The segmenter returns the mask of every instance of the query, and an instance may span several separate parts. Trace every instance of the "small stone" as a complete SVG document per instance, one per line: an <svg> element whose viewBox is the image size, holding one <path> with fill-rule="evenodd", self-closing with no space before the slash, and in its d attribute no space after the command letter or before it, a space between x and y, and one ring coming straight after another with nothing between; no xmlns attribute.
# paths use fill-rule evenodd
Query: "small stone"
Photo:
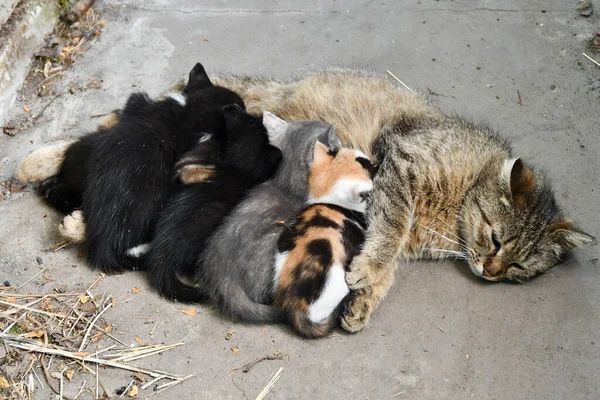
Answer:
<svg viewBox="0 0 600 400"><path fill-rule="evenodd" d="M556 85L554 84L553 83L550 87L550 88L552 91L556 90Z"/></svg>
<svg viewBox="0 0 600 400"><path fill-rule="evenodd" d="M43 263L43 259L39 256L37 257L36 258L36 262L40 265L44 264Z"/></svg>
<svg viewBox="0 0 600 400"><path fill-rule="evenodd" d="M7 280L6 279L3 283L5 287L10 287L11 285L9 281Z"/></svg>
<svg viewBox="0 0 600 400"><path fill-rule="evenodd" d="M587 18L591 16L593 12L593 10L590 6L590 8L584 10L580 12L580 15Z"/></svg>

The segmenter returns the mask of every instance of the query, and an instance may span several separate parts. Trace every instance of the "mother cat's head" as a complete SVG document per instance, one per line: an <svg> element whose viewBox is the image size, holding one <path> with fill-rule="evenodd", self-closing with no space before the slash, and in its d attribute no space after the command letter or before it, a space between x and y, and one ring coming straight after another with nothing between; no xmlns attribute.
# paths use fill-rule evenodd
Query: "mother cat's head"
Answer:
<svg viewBox="0 0 600 400"><path fill-rule="evenodd" d="M593 237L578 230L572 221L565 217L556 204L553 193L548 182L542 174L525 166L520 159L510 159L502 162L493 163L482 173L473 187L466 195L459 215L459 226L462 248L467 254L471 270L477 275L491 281L506 280L520 282L525 281L548 270L559 263L567 251L594 241Z"/></svg>

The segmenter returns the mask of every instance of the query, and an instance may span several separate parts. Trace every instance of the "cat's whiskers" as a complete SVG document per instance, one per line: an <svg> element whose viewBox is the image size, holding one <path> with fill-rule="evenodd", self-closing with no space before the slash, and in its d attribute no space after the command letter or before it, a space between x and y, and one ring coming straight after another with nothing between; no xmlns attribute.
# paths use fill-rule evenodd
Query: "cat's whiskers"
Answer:
<svg viewBox="0 0 600 400"><path fill-rule="evenodd" d="M434 251L453 255L458 259L462 259L464 260L468 259L468 258L467 254L459 251L449 250L445 249L429 248L425 248L422 250L426 250L432 252Z"/></svg>
<svg viewBox="0 0 600 400"><path fill-rule="evenodd" d="M436 219L446 225L447 229L444 229L445 233L446 233L457 239L460 242L465 245L468 245L468 243L456 233L452 232L452 226L445 221L438 215Z"/></svg>
<svg viewBox="0 0 600 400"><path fill-rule="evenodd" d="M455 244L467 252L472 252L472 248L471 250L470 247L464 245L456 241L451 239L437 231L429 227L419 223L420 226L435 234L451 243Z"/></svg>

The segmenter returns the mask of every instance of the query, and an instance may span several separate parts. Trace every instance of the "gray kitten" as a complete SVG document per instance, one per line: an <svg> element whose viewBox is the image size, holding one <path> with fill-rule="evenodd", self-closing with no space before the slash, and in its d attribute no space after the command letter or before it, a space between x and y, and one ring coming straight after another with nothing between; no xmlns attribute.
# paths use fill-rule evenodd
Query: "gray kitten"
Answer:
<svg viewBox="0 0 600 400"><path fill-rule="evenodd" d="M273 264L277 248L277 241L285 227L285 222L294 218L306 201L309 170L317 140L328 146L332 152L342 147L332 125L319 122L308 122L288 123L269 113L265 113L263 119L271 143L282 150L283 160L274 179L265 183L250 191L246 198L230 215L210 239L196 266L197 273L193 282L215 302L220 310L235 320L253 322L274 322L283 319L280 310L270 305L273 300Z"/></svg>

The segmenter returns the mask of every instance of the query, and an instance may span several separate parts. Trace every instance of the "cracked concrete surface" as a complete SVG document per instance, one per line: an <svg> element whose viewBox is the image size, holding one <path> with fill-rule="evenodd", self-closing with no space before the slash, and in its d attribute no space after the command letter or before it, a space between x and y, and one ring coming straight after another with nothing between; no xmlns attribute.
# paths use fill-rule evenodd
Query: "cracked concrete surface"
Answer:
<svg viewBox="0 0 600 400"><path fill-rule="evenodd" d="M201 7L189 0L154 0L144 1L96 2L108 23L97 43L69 71L56 90L57 97L38 120L36 126L13 137L0 136L0 179L13 177L20 160L31 151L83 133L96 125L97 119L89 118L121 106L130 91L144 89L155 95L165 90L200 60L209 70L283 77L332 64L392 72L410 86L426 94L445 110L487 123L511 139L517 155L548 171L561 204L586 232L599 236L600 144L599 135L600 69L581 56L598 24L597 13L586 20L575 11L576 2L531 0L525 10L521 1L317 1L204 1ZM185 347L139 363L179 374L194 373L196 377L163 393L168 398L254 398L280 365L284 371L269 397L278 399L321 398L392 399L463 398L592 399L600 397L600 277L598 245L577 250L566 264L525 285L489 284L473 277L465 265L454 263L401 263L393 288L364 331L353 335L343 333L318 341L301 340L283 326L235 325L201 304L194 318L180 313L181 305L168 303L150 291L142 273L105 277L95 293L110 292L120 300L117 307L105 314L122 340L133 343L136 335L151 343L185 341ZM28 290L51 290L54 286L85 288L96 276L76 254L78 249L45 252L56 239L60 216L43 204L32 192L25 192L0 201L0 277L19 285L45 266L54 281L34 280ZM283 360L262 362L248 373L228 374L248 361L278 351L289 356ZM129 374L113 370L101 370L101 377L112 390L129 384ZM70 95L68 84L83 83L102 78L103 88ZM73 396L84 377L78 376L65 390ZM32 112L41 109L51 97L31 101ZM23 103L16 105L0 122L21 113ZM136 296L129 292L135 286L143 288ZM38 398L50 398L49 392L37 392ZM224 339L229 330L236 330L230 341ZM43 257L42 267L34 260Z"/></svg>

